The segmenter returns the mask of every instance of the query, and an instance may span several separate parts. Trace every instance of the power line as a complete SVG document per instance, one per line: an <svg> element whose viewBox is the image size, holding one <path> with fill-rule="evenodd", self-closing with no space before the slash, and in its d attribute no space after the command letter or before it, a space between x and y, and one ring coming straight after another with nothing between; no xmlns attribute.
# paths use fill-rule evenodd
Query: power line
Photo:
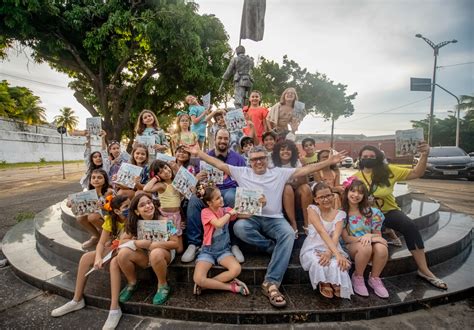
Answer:
<svg viewBox="0 0 474 330"><path fill-rule="evenodd" d="M355 121L362 120L371 117L376 116L399 109L418 103L428 99L432 97L430 96L429 96L422 99L412 102L396 107L391 109L370 115L360 118L354 119L348 122L346 122L340 125L338 125L338 127L346 125L351 123Z"/></svg>
<svg viewBox="0 0 474 330"><path fill-rule="evenodd" d="M436 67L438 68L442 68L449 67L458 66L462 65L473 64L474 62L464 62L466 63L461 63L449 65L439 66Z"/></svg>
<svg viewBox="0 0 474 330"><path fill-rule="evenodd" d="M2 75L10 77L21 80L35 83L53 87L70 90L68 87L52 84L39 81L23 77L5 73L1 72L0 75L1 77Z"/></svg>

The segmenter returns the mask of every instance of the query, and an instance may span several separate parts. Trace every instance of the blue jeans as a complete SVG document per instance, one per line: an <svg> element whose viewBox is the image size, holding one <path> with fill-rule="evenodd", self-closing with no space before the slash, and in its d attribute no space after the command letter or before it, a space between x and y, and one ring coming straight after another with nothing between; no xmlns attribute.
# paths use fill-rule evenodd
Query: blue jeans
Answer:
<svg viewBox="0 0 474 330"><path fill-rule="evenodd" d="M188 244L192 244L198 247L202 245L203 235L203 228L201 218L201 210L207 207L202 200L193 194L190 199L188 204L187 211L187 216L186 233L188 241ZM234 207L236 188L230 188L228 189L221 190L225 206ZM229 231L231 235L231 243L233 240L233 232L232 228L235 222L231 222L229 225Z"/></svg>
<svg viewBox="0 0 474 330"><path fill-rule="evenodd" d="M285 218L271 218L259 216L252 216L251 218L238 220L235 224L233 229L236 236L243 241L271 254L271 259L268 265L265 277L265 282L275 283L278 287L281 283L288 266L292 251L295 235L291 227Z"/></svg>

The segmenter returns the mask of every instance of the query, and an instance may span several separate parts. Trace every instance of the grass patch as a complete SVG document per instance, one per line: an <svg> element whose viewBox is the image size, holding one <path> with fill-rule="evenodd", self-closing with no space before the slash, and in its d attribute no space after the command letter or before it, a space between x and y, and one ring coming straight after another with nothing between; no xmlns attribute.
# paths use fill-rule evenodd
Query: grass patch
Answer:
<svg viewBox="0 0 474 330"><path fill-rule="evenodd" d="M0 170L4 169L17 168L38 167L43 167L53 165L59 165L63 163L60 161L53 161L49 162L45 161L35 162L13 163L7 163L3 161L1 162L0 163ZM78 161L65 161L65 164L74 164L76 163L81 164L85 161L81 160L76 160Z"/></svg>
<svg viewBox="0 0 474 330"><path fill-rule="evenodd" d="M14 218L16 221L18 223L24 220L29 219L33 219L35 215L33 212L29 211L21 211L17 213Z"/></svg>

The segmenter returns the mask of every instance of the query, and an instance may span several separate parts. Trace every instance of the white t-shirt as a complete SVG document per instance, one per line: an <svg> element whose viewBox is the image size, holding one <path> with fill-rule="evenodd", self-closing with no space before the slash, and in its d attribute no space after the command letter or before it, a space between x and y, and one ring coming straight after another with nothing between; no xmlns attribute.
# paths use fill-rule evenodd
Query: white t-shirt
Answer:
<svg viewBox="0 0 474 330"><path fill-rule="evenodd" d="M252 168L244 167L239 167L228 165L231 175L240 187L248 189L262 189L267 202L262 211L262 216L274 218L283 218L282 207L282 200L284 187L286 183L296 170L295 168L275 168L269 169L263 174L259 175L254 172Z"/></svg>

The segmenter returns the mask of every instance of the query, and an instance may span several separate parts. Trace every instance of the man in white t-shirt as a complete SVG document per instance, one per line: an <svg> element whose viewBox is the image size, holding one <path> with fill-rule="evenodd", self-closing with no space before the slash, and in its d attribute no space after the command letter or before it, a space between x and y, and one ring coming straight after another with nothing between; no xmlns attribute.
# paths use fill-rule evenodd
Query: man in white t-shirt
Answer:
<svg viewBox="0 0 474 330"><path fill-rule="evenodd" d="M269 299L271 304L276 307L283 307L287 304L285 298L278 290L288 266L292 251L295 235L292 228L284 217L282 211L282 197L285 184L291 178L301 177L330 165L339 163L345 156L345 152L330 156L326 161L298 168L267 168L267 152L263 146L255 146L249 152L250 167L239 167L229 165L207 154L196 148L188 149L191 153L233 177L240 187L251 189L262 189L266 202L262 209L262 215L239 220L234 225L234 234L243 241L271 254L271 258L262 288L264 293Z"/></svg>

